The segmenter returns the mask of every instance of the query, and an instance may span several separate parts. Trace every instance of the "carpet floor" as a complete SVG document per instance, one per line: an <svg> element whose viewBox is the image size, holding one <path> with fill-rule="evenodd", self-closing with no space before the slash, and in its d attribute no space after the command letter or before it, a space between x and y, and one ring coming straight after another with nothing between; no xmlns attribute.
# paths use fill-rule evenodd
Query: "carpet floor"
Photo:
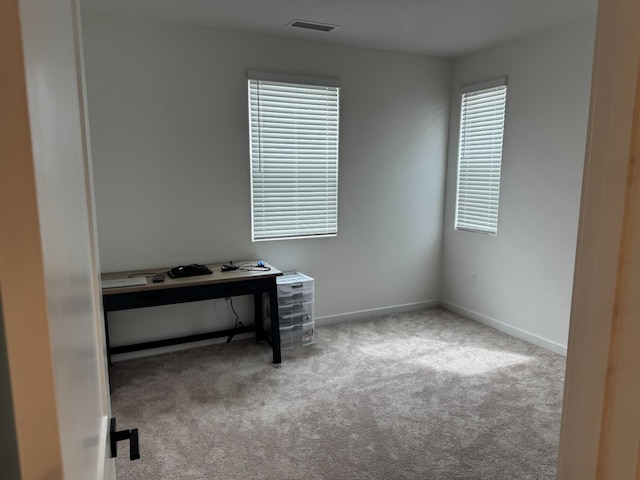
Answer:
<svg viewBox="0 0 640 480"><path fill-rule="evenodd" d="M264 344L245 340L117 363L112 367L112 408L120 429L139 427L141 459L130 463L125 444L117 460L118 480L210 479L339 480L345 479L512 480L555 478L561 414L565 358L444 310L438 308L316 328L316 345L284 351L282 366L272 366L270 349Z"/></svg>

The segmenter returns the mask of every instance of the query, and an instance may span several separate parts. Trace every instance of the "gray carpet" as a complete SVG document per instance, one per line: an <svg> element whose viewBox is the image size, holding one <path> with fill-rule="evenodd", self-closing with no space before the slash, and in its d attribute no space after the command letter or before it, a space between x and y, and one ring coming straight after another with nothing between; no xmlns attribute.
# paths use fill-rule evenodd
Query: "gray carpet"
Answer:
<svg viewBox="0 0 640 480"><path fill-rule="evenodd" d="M561 411L565 358L439 308L323 327L316 329L316 345L285 351L280 369L271 364L267 346L246 340L118 363L112 369L112 407L120 428L140 427L141 460L129 462L124 444L117 462L119 480L182 479L368 479L554 479L555 475Z"/></svg>

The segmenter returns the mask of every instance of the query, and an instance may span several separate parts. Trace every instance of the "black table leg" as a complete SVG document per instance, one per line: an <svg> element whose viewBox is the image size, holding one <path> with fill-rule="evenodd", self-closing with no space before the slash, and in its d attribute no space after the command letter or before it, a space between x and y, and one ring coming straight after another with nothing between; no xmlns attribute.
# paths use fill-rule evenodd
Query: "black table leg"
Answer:
<svg viewBox="0 0 640 480"><path fill-rule="evenodd" d="M109 392L112 393L112 387L110 374L110 370L112 366L111 351L109 333L107 313L105 309L103 313L104 317L104 321L105 341L106 345L107 365L107 377L109 388Z"/></svg>
<svg viewBox="0 0 640 480"><path fill-rule="evenodd" d="M281 348L279 324L278 302L277 291L277 284L276 279L274 276L271 280L269 291L271 327L271 331L273 355L273 363L277 364L281 363Z"/></svg>
<svg viewBox="0 0 640 480"><path fill-rule="evenodd" d="M260 341L264 336L263 312L263 308L262 293L257 293L253 295L254 299L254 319L256 330L255 334L256 336L256 341Z"/></svg>
<svg viewBox="0 0 640 480"><path fill-rule="evenodd" d="M108 365L110 367L112 366L111 349L110 343L109 330L107 312L108 311L104 310L104 329L105 333L106 351L107 355Z"/></svg>

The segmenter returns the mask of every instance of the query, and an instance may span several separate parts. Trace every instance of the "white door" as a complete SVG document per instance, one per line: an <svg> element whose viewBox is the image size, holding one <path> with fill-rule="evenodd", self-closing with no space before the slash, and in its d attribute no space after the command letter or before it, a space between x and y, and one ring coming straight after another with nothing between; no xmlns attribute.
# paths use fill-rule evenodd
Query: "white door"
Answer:
<svg viewBox="0 0 640 480"><path fill-rule="evenodd" d="M22 479L56 478L73 479L115 479L114 461L110 457L107 435L110 411L101 310L98 261L92 195L91 172L83 88L81 37L76 0L5 0L0 7L0 39L3 71L0 82L0 220L0 288L19 467Z"/></svg>

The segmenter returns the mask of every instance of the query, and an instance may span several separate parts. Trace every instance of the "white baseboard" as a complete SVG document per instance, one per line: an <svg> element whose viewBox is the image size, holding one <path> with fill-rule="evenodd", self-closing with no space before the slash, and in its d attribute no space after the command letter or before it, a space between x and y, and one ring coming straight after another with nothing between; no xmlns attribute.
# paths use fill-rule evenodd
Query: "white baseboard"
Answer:
<svg viewBox="0 0 640 480"><path fill-rule="evenodd" d="M389 314L400 313L440 306L440 300L425 301L352 312L315 318L316 326L325 325L346 321L350 321L373 318ZM157 348L113 355L112 359L113 363L127 360L146 357L216 344L224 343L227 338L216 338L212 339ZM253 338L253 333L247 333L234 336L234 340L248 338Z"/></svg>
<svg viewBox="0 0 640 480"><path fill-rule="evenodd" d="M512 326L479 313L446 301L439 302L443 308L447 309L466 317L479 322L513 336L564 356L566 357L567 353L567 346L557 343L521 329Z"/></svg>
<svg viewBox="0 0 640 480"><path fill-rule="evenodd" d="M391 314L402 313L440 306L444 308L513 336L554 352L566 357L567 347L524 330L512 326L479 313L446 301L434 300L417 302L358 311L315 318L316 326L328 325L345 321L351 321L364 320ZM226 338L217 338L207 340L121 354L112 356L112 361L116 362L156 355L216 344L224 343ZM235 340L253 338L252 332L235 336Z"/></svg>
<svg viewBox="0 0 640 480"><path fill-rule="evenodd" d="M366 319L397 313L401 313L435 307L439 306L442 303L438 300L423 301L399 305L370 309L320 317L315 317L316 326L328 325L345 321L350 321Z"/></svg>

